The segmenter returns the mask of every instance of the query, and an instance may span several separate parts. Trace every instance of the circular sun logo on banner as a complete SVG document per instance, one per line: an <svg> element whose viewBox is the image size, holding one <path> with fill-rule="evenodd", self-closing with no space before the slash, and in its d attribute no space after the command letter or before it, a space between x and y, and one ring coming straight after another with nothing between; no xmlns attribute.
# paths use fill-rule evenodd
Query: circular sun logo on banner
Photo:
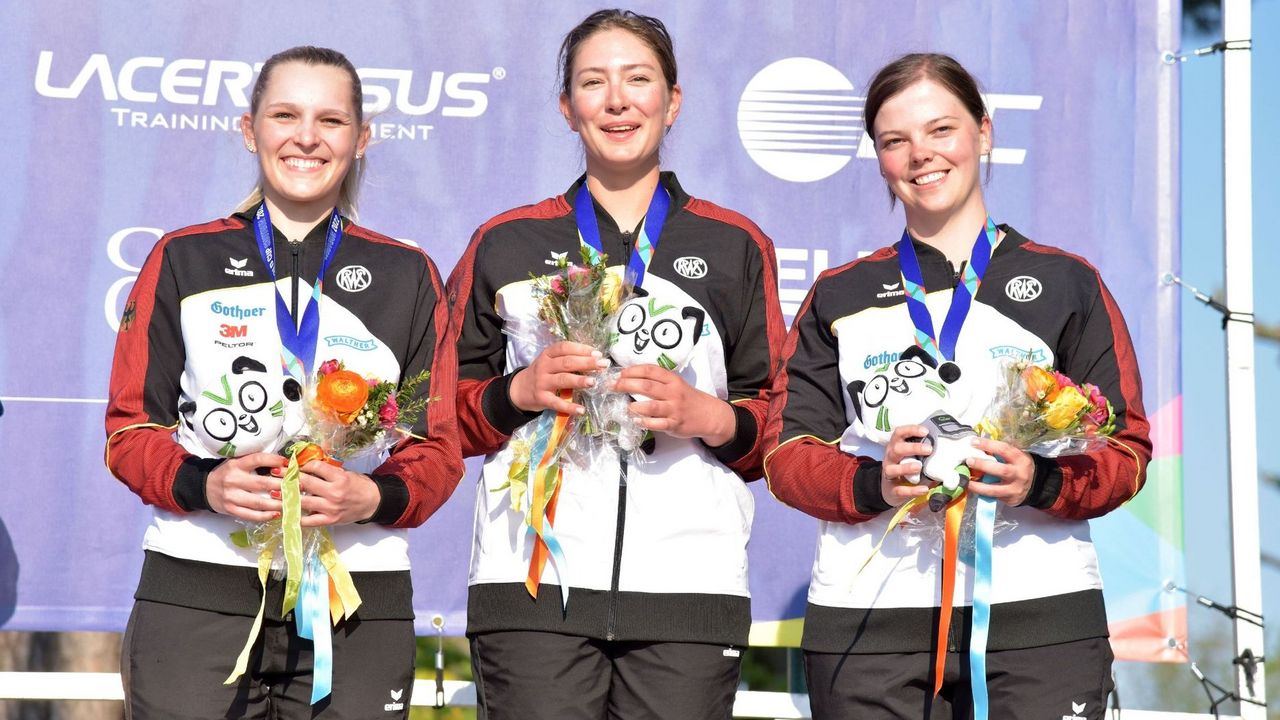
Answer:
<svg viewBox="0 0 1280 720"><path fill-rule="evenodd" d="M740 139L751 158L763 169L778 178L794 182L812 182L826 178L841 170L856 153L863 134L862 111L865 98L854 94L854 86L839 70L819 60L803 57L793 57L777 61L760 70L747 84L741 96L737 116Z"/></svg>

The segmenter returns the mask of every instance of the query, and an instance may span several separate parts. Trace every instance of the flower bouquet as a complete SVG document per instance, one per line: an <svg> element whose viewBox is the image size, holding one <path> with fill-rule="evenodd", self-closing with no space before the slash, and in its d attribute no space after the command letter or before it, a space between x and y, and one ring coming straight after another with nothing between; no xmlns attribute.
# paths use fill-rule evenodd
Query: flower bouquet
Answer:
<svg viewBox="0 0 1280 720"><path fill-rule="evenodd" d="M1061 373L1043 368L1024 360L1006 364L1004 380L976 430L985 436L1011 444L1027 452L1046 457L1054 457L1086 453L1106 445L1108 438L1115 430L1115 413L1111 404L1095 385L1076 383Z"/></svg>
<svg viewBox="0 0 1280 720"><path fill-rule="evenodd" d="M289 459L281 480L282 517L232 533L232 541L239 546L258 549L259 577L265 591L266 578L271 569L283 573L285 584L282 616L296 610L298 634L315 642L317 656L312 704L329 694L331 679L331 652L330 625L353 615L361 603L360 597L326 527L302 529L300 468L314 459L336 465L359 456L383 452L406 436L431 399L415 395L418 386L430 376L425 370L397 384L363 376L346 368L341 361L331 360L321 363L304 400L307 435L289 439L280 452ZM232 683L243 673L263 616L262 607L234 670L226 682Z"/></svg>
<svg viewBox="0 0 1280 720"><path fill-rule="evenodd" d="M1007 362L993 399L974 429L980 435L1009 443L1027 452L1044 457L1055 457L1092 452L1107 444L1116 427L1114 409L1098 388L1091 384L1077 384L1064 374L1038 366L1026 360ZM920 535L935 554L943 555L944 546L944 517L912 512L902 518L902 526ZM959 558L967 564L972 564L974 553L974 520L977 504L970 502L963 508L958 545ZM998 535L1017 526L1016 522L997 510L992 531Z"/></svg>
<svg viewBox="0 0 1280 720"><path fill-rule="evenodd" d="M645 432L628 413L629 396L609 390L621 369L615 367L598 374L593 388L560 391L561 398L581 404L587 411L578 417L547 410L537 420L518 428L511 441L512 459L506 483L493 491L509 490L512 508L521 513L530 532L536 535L525 587L534 599L547 560L553 558L561 579L562 602L567 604L566 563L553 529L556 504L565 463L586 469L607 453L628 452L638 447ZM588 345L607 355L614 330L612 321L626 294L621 277L608 269L607 257L583 244L580 249L581 264L570 264L565 256L559 259L556 271L546 276L531 276L533 299L537 304L535 328L511 322L503 330L540 351L552 342L564 340Z"/></svg>

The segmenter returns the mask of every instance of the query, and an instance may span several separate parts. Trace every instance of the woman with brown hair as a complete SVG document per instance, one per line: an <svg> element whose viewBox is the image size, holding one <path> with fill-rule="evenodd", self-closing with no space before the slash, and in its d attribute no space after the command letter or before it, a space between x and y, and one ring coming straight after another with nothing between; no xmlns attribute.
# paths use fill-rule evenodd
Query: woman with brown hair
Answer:
<svg viewBox="0 0 1280 720"><path fill-rule="evenodd" d="M869 87L863 116L893 203L902 204L907 226L899 242L820 275L792 325L772 403L766 471L771 490L780 500L821 520L802 643L814 718L971 718L977 702L994 718L1102 717L1110 682L1111 653L1097 561L1086 520L1113 510L1140 490L1151 451L1137 363L1123 317L1097 271L1084 260L992 222L982 193L981 160L992 148L992 125L973 77L950 56L912 53L882 68ZM959 382L972 396L965 408L943 408L971 426L979 421L1004 376L1001 348L1017 349L1027 359L1099 388L1116 410L1116 442L1091 453L1054 459L1030 454L1004 441L976 439L965 471L985 476L967 485L971 494L992 499L1008 525L994 542L988 622L985 665L970 681L970 618L983 603L973 589L979 572L936 551L936 536L889 528L898 507L932 489L919 479L921 459L932 452L925 426L865 418L892 393L905 393L928 364L954 363L945 383ZM1025 278L1039 278L1037 298L1007 291ZM956 572L955 593L943 598L946 572ZM875 432L892 433L882 444Z"/></svg>
<svg viewBox="0 0 1280 720"><path fill-rule="evenodd" d="M670 35L660 20L615 9L594 13L568 33L562 46L560 110L585 149L586 171L563 195L499 215L479 228L449 282L460 339L458 400L464 454L487 456L479 483L467 627L481 713L491 719L729 718L750 621L746 550L754 504L744 481L758 477L766 398L783 332L771 242L749 219L687 194L672 173L659 170L662 140L679 115L682 97ZM644 397L629 409L654 436L653 453L641 464L611 455L589 469L565 467L553 524L568 565L531 562L536 544L505 487L515 452L511 435L545 411L580 413L581 406L561 398L560 390L587 388L610 362L589 346L568 342L542 343L503 331L537 322L530 273L542 275L557 257L578 258L581 244L608 255L611 265L632 267L639 287L661 301L650 312L677 306L702 319L692 359L682 371L645 363L624 370L615 390Z"/></svg>

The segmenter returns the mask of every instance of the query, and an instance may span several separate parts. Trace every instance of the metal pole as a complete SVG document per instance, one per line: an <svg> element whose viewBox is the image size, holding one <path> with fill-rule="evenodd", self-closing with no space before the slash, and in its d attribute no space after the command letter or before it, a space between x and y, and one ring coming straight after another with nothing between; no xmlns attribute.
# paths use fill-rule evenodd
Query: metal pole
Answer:
<svg viewBox="0 0 1280 720"><path fill-rule="evenodd" d="M1224 251L1225 305L1233 311L1226 323L1228 441L1233 564L1231 569L1235 605L1260 613L1262 606L1259 524L1254 348L1252 266L1251 88L1251 54L1249 50L1223 52ZM1240 715L1243 720L1266 720L1264 664L1236 663L1236 688L1240 697L1263 704L1240 703ZM1223 0L1223 40L1251 39L1251 0ZM1237 659L1263 655L1264 639L1263 628L1239 619L1235 621L1235 648Z"/></svg>

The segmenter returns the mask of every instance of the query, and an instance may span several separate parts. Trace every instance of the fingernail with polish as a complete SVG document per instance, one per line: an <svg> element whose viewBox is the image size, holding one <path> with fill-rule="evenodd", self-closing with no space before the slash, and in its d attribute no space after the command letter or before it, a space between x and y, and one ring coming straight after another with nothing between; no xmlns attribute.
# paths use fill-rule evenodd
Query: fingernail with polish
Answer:
<svg viewBox="0 0 1280 720"><path fill-rule="evenodd" d="M271 469L270 474L274 477L281 478L283 473L281 469L277 467Z"/></svg>
<svg viewBox="0 0 1280 720"><path fill-rule="evenodd" d="M272 499L279 500L281 499L281 492L278 490L271 490L269 494Z"/></svg>

